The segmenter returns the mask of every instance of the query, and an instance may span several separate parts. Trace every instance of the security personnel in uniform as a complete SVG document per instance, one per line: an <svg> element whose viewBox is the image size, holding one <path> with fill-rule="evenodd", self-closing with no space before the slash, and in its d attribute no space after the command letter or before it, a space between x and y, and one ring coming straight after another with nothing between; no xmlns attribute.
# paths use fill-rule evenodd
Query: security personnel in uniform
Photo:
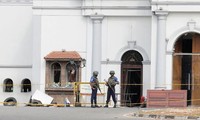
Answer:
<svg viewBox="0 0 200 120"><path fill-rule="evenodd" d="M94 71L93 74L93 75L90 80L90 84L92 92L91 99L91 107L95 108L93 107L99 107L97 104L97 91L99 87L99 82L97 77L98 75L98 71ZM93 104L94 102L94 106Z"/></svg>
<svg viewBox="0 0 200 120"><path fill-rule="evenodd" d="M111 95L114 103L114 106L112 107L116 108L116 103L117 103L115 95L115 88L116 84L119 84L119 82L117 78L117 77L114 76L115 72L112 70L111 69L110 74L112 76L109 77L107 83L106 81L106 86L108 86L107 95L106 105L103 107L108 107L108 104L110 100Z"/></svg>

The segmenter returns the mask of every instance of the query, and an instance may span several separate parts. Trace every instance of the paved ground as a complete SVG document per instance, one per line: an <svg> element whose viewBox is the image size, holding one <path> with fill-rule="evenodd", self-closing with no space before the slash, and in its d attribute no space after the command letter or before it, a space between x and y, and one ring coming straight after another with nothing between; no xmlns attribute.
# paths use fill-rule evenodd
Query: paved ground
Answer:
<svg viewBox="0 0 200 120"><path fill-rule="evenodd" d="M136 119L131 118L133 117L127 116L127 114L132 113L138 110L138 108L104 108L76 107L16 107L0 106L0 120L117 120L115 119L124 120L128 120L132 119L133 120L138 120Z"/></svg>
<svg viewBox="0 0 200 120"><path fill-rule="evenodd" d="M171 119L180 120L200 120L196 118L188 118L184 117L178 118L179 117L166 116L169 118L165 118L165 116L160 117L152 115L151 117L144 116L140 117L141 113L137 111L146 110L148 109L144 108L142 109L140 108L134 107L132 108L128 107L108 108L100 108L80 107L16 107L0 106L0 120L167 120ZM136 117L134 115L135 113Z"/></svg>

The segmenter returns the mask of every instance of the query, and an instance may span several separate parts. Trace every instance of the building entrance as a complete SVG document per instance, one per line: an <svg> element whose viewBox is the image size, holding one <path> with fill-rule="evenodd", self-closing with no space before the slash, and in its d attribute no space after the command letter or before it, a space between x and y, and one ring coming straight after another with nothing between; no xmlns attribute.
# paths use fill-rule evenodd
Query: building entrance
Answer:
<svg viewBox="0 0 200 120"><path fill-rule="evenodd" d="M190 105L200 105L200 95L198 92L200 89L200 46L200 35L196 33L185 33L184 35L180 36L175 44L174 48L173 65L173 89L183 90L187 90L187 104Z"/></svg>
<svg viewBox="0 0 200 120"><path fill-rule="evenodd" d="M121 105L124 106L132 107L134 106L138 106L140 101L140 97L142 96L142 87L143 89L142 82L142 61L143 59L141 55L136 51L134 51L132 50L125 53L122 57L121 72L122 70L121 77Z"/></svg>

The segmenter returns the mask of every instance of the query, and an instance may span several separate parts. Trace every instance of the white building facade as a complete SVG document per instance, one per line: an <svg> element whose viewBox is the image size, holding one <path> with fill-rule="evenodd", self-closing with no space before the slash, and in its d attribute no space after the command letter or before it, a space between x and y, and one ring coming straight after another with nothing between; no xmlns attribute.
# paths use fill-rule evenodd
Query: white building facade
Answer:
<svg viewBox="0 0 200 120"><path fill-rule="evenodd" d="M200 95L195 92L199 90L197 85L200 81L200 75L198 72L199 61L198 56L200 51L198 51L200 27L200 0L32 0L0 0L1 29L0 27L2 44L1 43L0 76L2 85L0 92L1 96L0 101L4 101L8 98L13 97L20 103L25 103L29 101L31 95L38 89L43 92L46 92L47 66L47 60L43 59L50 53L54 51L75 51L79 54L81 58L86 60L86 67L78 69L78 82L89 82L93 70L99 71L99 78L101 82L109 77L109 71L114 70L120 82L115 91L119 94L120 104L126 104L128 101L132 103L137 103L141 96L146 96L148 89L188 89L188 100L199 99ZM13 84L12 90L6 91L5 84L9 80L13 81L6 84ZM25 83L32 83L26 90L22 87ZM200 102L190 102L191 105L199 105ZM67 58L66 61L70 62L71 58ZM28 82L23 83L26 79Z"/></svg>

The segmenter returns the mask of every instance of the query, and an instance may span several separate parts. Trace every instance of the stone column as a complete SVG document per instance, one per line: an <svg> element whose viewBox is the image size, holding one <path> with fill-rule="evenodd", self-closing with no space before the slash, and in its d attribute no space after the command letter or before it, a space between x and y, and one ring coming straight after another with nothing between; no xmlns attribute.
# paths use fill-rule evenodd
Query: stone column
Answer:
<svg viewBox="0 0 200 120"><path fill-rule="evenodd" d="M156 15L158 19L156 20L158 20L157 27L157 42L156 59L156 80L155 89L165 89L166 87L166 81L165 83L166 75L166 21L168 13L167 11L159 10L157 11L155 11L155 15Z"/></svg>
<svg viewBox="0 0 200 120"><path fill-rule="evenodd" d="M61 73L60 77L61 81L60 80L61 84L61 88L62 87L66 86L66 64L62 62L61 64L60 62L61 66L61 71L60 75Z"/></svg>
<svg viewBox="0 0 200 120"><path fill-rule="evenodd" d="M102 24L103 16L101 15L92 15L94 16L90 16L90 17L93 22L93 35L92 40L93 38L92 43L92 71L98 71L99 73L99 77L100 79L101 67L101 53L102 49L101 51L102 45Z"/></svg>

